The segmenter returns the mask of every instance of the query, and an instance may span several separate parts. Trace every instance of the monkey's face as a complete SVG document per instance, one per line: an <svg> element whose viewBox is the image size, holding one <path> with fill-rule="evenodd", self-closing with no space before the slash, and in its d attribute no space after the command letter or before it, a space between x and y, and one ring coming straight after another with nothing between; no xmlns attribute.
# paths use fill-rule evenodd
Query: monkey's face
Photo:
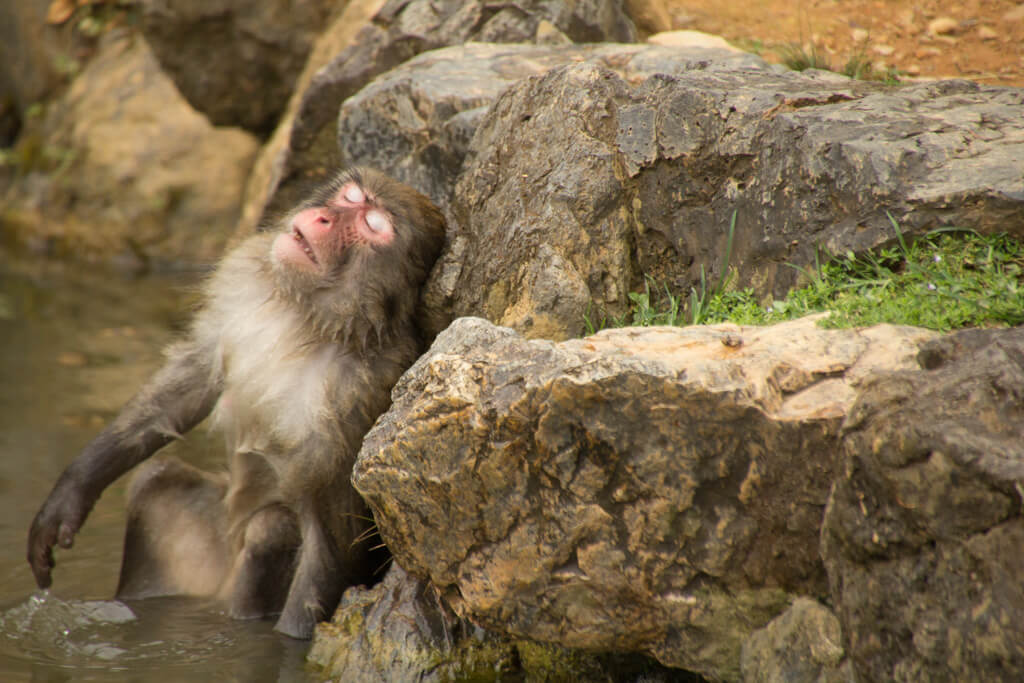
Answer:
<svg viewBox="0 0 1024 683"><path fill-rule="evenodd" d="M326 276L341 262L348 250L360 246L390 246L395 240L395 219L376 196L362 187L356 179L345 181L319 205L300 210L288 220L287 229L273 242L272 255L279 266L296 268L312 275Z"/></svg>
<svg viewBox="0 0 1024 683"><path fill-rule="evenodd" d="M419 298L419 292L443 246L445 231L444 216L428 198L413 189L375 170L358 168L341 173L318 190L285 221L268 254L276 291L286 300L302 307L302 311L321 330L347 337L357 328L375 331L378 339L391 326L399 327L411 320Z"/></svg>

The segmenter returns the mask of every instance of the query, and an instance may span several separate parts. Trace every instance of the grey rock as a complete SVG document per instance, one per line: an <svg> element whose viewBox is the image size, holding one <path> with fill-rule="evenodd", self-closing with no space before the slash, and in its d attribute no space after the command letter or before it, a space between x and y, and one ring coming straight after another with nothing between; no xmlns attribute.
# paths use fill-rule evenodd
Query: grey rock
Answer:
<svg viewBox="0 0 1024 683"><path fill-rule="evenodd" d="M762 629L754 632L743 645L741 657L742 679L744 683L853 683L849 665L845 662L839 621L827 607L812 599L802 597L796 599L788 609Z"/></svg>
<svg viewBox="0 0 1024 683"><path fill-rule="evenodd" d="M425 52L381 76L344 102L338 115L337 142L341 165L371 165L399 178L429 196L447 211L473 134L491 105L505 89L520 80L545 73L556 66L585 61L612 68L626 79L643 77L666 70L683 71L701 58L720 56L718 51L692 50L688 52L640 45L544 46L491 43L472 43ZM762 64L756 57L731 55L732 62Z"/></svg>
<svg viewBox="0 0 1024 683"><path fill-rule="evenodd" d="M752 286L759 296L784 294L797 280L797 267L813 266L818 252L844 253L896 242L890 215L910 237L947 224L1024 236L1024 181L1018 161L1024 157L1024 89L987 87L965 81L931 82L896 89L821 72L799 73L733 65L717 60L680 63L674 70L641 64L640 58L666 54L640 51L634 63L639 75L631 78L589 62L558 68L510 87L489 110L473 138L452 204L451 249L443 258L427 291L434 306L448 313L435 323L439 330L455 315L481 315L533 337L560 339L580 335L588 306L615 318L628 310L627 292L641 290L647 274L677 293L687 293L704 271L712 281L721 276L730 220L737 214L731 265L738 268L741 286ZM529 268L544 244L564 265L538 276Z"/></svg>
<svg viewBox="0 0 1024 683"><path fill-rule="evenodd" d="M533 0L511 4L491 3L480 0L391 0L384 4L350 44L319 70L299 97L293 118L285 123L288 141L268 163L274 167L257 188L250 187L248 194L258 206L245 210L253 219L239 227L242 232L253 229L268 216L293 205L309 184L325 177L339 164L335 125L340 105L375 77L426 51L473 41L507 43L530 42L550 42L552 29L575 42L635 41L635 29L618 1L610 0L587 0L580 2Z"/></svg>
<svg viewBox="0 0 1024 683"><path fill-rule="evenodd" d="M238 126L266 135L273 129L309 54L315 37L339 2L335 0L272 0L254 3L247 0L143 0L141 28L163 68L194 108L207 115L215 125Z"/></svg>
<svg viewBox="0 0 1024 683"><path fill-rule="evenodd" d="M701 679L692 673L669 669L641 656L575 651L549 644L511 639L485 630L458 616L430 583L410 575L393 563L382 582L372 588L349 587L330 623L318 624L307 660L318 666L322 675L330 680L389 683L393 681L414 682L531 680L536 681L606 681L629 680L657 682L701 683Z"/></svg>
<svg viewBox="0 0 1024 683"><path fill-rule="evenodd" d="M1022 509L1024 470L1024 328L964 332L927 344L920 352L929 369L897 373L868 382L843 427L842 461L825 518L821 541L834 603L858 681L1006 681L1024 679L1024 515Z"/></svg>
<svg viewBox="0 0 1024 683"><path fill-rule="evenodd" d="M427 582L408 576L396 563L392 565L383 581L371 589L356 587L347 589L331 622L318 625L308 659L322 668L325 674L333 680L348 681L441 681L458 672L458 665L452 655L457 645L461 645L464 639L475 639L483 643L487 634L457 617Z"/></svg>
<svg viewBox="0 0 1024 683"><path fill-rule="evenodd" d="M382 537L403 567L430 580L457 612L498 633L576 648L648 653L667 666L694 671L713 680L737 680L742 641L785 609L794 594L824 595L826 578L818 554L819 523L832 479L839 427L858 385L871 372L911 366L919 343L935 336L927 331L888 326L842 331L823 330L810 318L769 328L721 327L611 329L589 338L560 343L530 341L475 317L455 321L395 387L393 405L366 437L352 480L374 511Z"/></svg>

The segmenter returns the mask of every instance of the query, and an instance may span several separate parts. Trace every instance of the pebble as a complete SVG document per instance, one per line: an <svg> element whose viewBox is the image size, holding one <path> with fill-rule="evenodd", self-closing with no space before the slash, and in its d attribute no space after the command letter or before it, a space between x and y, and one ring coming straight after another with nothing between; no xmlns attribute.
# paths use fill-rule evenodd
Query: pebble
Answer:
<svg viewBox="0 0 1024 683"><path fill-rule="evenodd" d="M981 25L983 26L978 27L978 37L982 40L993 40L997 38L999 34L992 27L985 25Z"/></svg>
<svg viewBox="0 0 1024 683"><path fill-rule="evenodd" d="M943 35L953 33L959 26L959 22L952 18L948 17L938 17L928 23L927 28L928 33L935 35Z"/></svg>
<svg viewBox="0 0 1024 683"><path fill-rule="evenodd" d="M879 44L872 47L877 54L884 56L891 56L895 52L895 48L892 46L884 44Z"/></svg>
<svg viewBox="0 0 1024 683"><path fill-rule="evenodd" d="M856 28L851 31L851 36L852 40L856 43L860 43L865 41L869 38L869 33L866 29L860 28Z"/></svg>
<svg viewBox="0 0 1024 683"><path fill-rule="evenodd" d="M647 42L657 45L684 48L716 48L738 53L744 51L730 44L720 36L710 34L693 30L678 30L658 33L648 37Z"/></svg>

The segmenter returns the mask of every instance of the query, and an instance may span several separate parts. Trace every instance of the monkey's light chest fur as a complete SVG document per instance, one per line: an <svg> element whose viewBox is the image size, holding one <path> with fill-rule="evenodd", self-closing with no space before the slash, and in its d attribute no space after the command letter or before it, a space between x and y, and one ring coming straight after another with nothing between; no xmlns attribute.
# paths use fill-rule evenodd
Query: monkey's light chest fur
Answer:
<svg viewBox="0 0 1024 683"><path fill-rule="evenodd" d="M329 431L339 415L352 408L332 401L328 391L346 377L358 376L361 364L335 340L319 338L311 333L308 320L301 309L275 291L273 278L267 275L265 252L268 242L257 240L226 260L210 284L210 299L207 311L197 322L196 335L214 348L215 366L211 369L223 384L223 392L213 414L214 424L225 433L234 451L260 452L272 459L280 454L291 453L312 435Z"/></svg>

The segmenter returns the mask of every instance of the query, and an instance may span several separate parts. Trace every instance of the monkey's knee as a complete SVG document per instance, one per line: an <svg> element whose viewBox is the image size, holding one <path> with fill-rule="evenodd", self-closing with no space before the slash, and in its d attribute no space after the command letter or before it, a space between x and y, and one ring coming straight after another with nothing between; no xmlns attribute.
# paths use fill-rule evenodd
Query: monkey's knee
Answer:
<svg viewBox="0 0 1024 683"><path fill-rule="evenodd" d="M129 485L125 541L117 596L126 600L165 595L213 595L226 575L227 559L223 503L225 487L222 479L199 470L177 459L164 457L145 463L135 473Z"/></svg>
<svg viewBox="0 0 1024 683"><path fill-rule="evenodd" d="M237 618L254 618L279 613L283 607L295 568L296 556L301 545L301 532L295 515L285 505L271 504L258 510L247 520L242 536L242 547L236 560L232 578L229 584L229 612Z"/></svg>

